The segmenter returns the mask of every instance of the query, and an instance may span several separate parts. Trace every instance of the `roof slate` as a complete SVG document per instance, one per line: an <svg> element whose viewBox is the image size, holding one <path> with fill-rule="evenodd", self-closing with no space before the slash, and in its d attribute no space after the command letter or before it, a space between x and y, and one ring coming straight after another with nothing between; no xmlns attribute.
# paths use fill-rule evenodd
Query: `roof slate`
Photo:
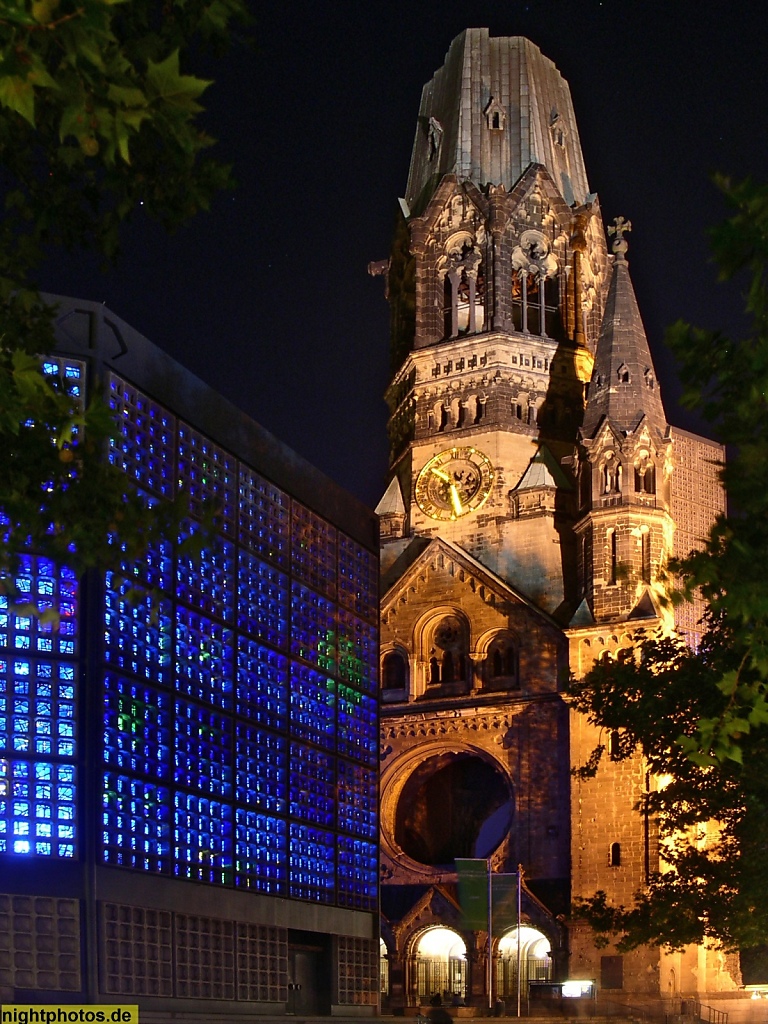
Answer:
<svg viewBox="0 0 768 1024"><path fill-rule="evenodd" d="M664 437L668 429L660 392L645 331L629 274L628 263L619 253L615 258L601 329L596 347L595 358L581 433L586 440L594 438L601 424L607 419L613 428L625 435L635 432L644 418L652 435L658 438Z"/></svg>

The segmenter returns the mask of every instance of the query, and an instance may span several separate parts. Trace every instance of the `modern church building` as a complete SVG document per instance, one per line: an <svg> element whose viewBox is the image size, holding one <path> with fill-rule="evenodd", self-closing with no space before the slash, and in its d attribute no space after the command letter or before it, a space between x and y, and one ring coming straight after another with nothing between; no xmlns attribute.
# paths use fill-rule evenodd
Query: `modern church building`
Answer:
<svg viewBox="0 0 768 1024"><path fill-rule="evenodd" d="M32 600L61 610L59 630L0 608L0 1003L139 1003L142 1024L185 1013L218 1020L268 1013L373 1013L379 990L378 891L378 526L375 516L98 303L62 299L56 322L59 352L45 366L83 399L99 388L115 413L116 427L109 457L150 500L161 501L183 489L190 499L190 521L215 503L220 527L215 545L197 561L159 547L144 564L83 582L33 554L24 559L18 586ZM154 598L127 599L132 587L153 589Z"/></svg>
<svg viewBox="0 0 768 1024"><path fill-rule="evenodd" d="M626 222L620 217L606 230L598 198L588 182L569 90L554 64L525 38L491 38L485 29L468 29L452 42L444 65L423 90L406 189L390 260L370 267L388 278L393 376L388 389L391 481L378 507L382 530L382 934L387 1003L395 1010L426 1002L436 993L457 1003L515 998L519 949L522 986L571 979L578 991L599 996L603 1008L737 988L738 960L713 950L597 949L589 929L572 916L573 899L603 889L614 902L626 904L661 863L654 823L634 810L655 783L640 760L609 762L587 782L573 776L602 737L567 703L568 674L581 677L597 659L627 658L638 628L695 630L701 609L687 608L676 624L662 604L660 573L668 559L699 544L725 501L717 473L722 447L669 425L630 276ZM494 873L523 872L521 922L494 934L489 959L488 931L469 927L458 903L456 858L488 858Z"/></svg>

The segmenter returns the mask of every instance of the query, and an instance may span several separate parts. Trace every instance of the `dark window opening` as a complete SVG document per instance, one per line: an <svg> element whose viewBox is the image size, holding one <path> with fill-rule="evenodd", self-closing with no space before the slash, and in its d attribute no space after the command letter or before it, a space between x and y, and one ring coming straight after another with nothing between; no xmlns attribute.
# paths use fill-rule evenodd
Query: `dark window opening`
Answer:
<svg viewBox="0 0 768 1024"><path fill-rule="evenodd" d="M620 736L618 730L612 730L609 736L609 755L612 760L617 760L620 755Z"/></svg>
<svg viewBox="0 0 768 1024"><path fill-rule="evenodd" d="M382 687L385 689L404 689L406 686L407 675L405 658L398 652L389 652L383 657L382 672Z"/></svg>
<svg viewBox="0 0 768 1024"><path fill-rule="evenodd" d="M641 578L644 583L651 583L651 562L650 539L650 535L647 529L641 533Z"/></svg>
<svg viewBox="0 0 768 1024"><path fill-rule="evenodd" d="M621 865L621 843L615 842L610 845L610 866L617 867Z"/></svg>
<svg viewBox="0 0 768 1024"><path fill-rule="evenodd" d="M617 581L617 536L614 529L609 532L609 543L610 547L609 560L609 577L608 581L610 585L615 585Z"/></svg>
<svg viewBox="0 0 768 1024"><path fill-rule="evenodd" d="M641 464L635 467L634 478L635 491L638 493L655 494L656 490L655 483L655 466L651 463Z"/></svg>
<svg viewBox="0 0 768 1024"><path fill-rule="evenodd" d="M601 974L600 983L602 989L623 989L623 956L601 956Z"/></svg>

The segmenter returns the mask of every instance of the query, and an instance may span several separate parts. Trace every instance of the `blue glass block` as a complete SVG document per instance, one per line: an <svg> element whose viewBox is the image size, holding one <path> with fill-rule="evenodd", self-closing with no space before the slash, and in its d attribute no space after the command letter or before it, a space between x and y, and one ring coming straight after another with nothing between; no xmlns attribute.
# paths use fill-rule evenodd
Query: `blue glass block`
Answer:
<svg viewBox="0 0 768 1024"><path fill-rule="evenodd" d="M83 361L63 357L53 356L45 359L42 364L42 369L45 376L60 389L66 392L69 396L78 400L78 405L82 408L85 395L85 377L86 367Z"/></svg>
<svg viewBox="0 0 768 1024"><path fill-rule="evenodd" d="M233 849L233 818L231 806L196 795L177 792L174 799L174 874L180 877L217 884L232 885L234 880Z"/></svg>
<svg viewBox="0 0 768 1024"><path fill-rule="evenodd" d="M280 896L287 895L288 858L287 849L287 828L284 819L245 808L239 808L236 812L235 868L235 884L240 887Z"/></svg>
<svg viewBox="0 0 768 1024"><path fill-rule="evenodd" d="M364 909L375 909L377 904L378 864L378 848L376 843L338 836L338 862L337 901L338 905Z"/></svg>
<svg viewBox="0 0 768 1024"><path fill-rule="evenodd" d="M234 635L232 631L216 622L178 605L175 638L176 685L179 691L202 701L224 708L231 708L234 703L234 688L235 674L233 645Z"/></svg>
<svg viewBox="0 0 768 1024"><path fill-rule="evenodd" d="M123 557L120 564L120 571L131 586L170 594L174 594L175 580L174 564L172 554L172 546L170 542L161 542L150 547L140 562L130 562ZM150 508L158 501L148 495L137 491ZM114 579L113 586L120 581Z"/></svg>
<svg viewBox="0 0 768 1024"><path fill-rule="evenodd" d="M128 593L133 585L124 578L108 572L105 579L105 660L114 667L156 683L171 685L173 678L172 645L172 606L168 600L149 596L138 597L135 591L129 601Z"/></svg>
<svg viewBox="0 0 768 1024"><path fill-rule="evenodd" d="M339 758L337 764L337 823L339 830L353 835L375 841L378 835L378 773L376 769L348 762Z"/></svg>
<svg viewBox="0 0 768 1024"><path fill-rule="evenodd" d="M174 810L169 788L151 782L143 781L115 772L104 772L102 787L102 841L101 856L104 863L146 871L168 874L172 873Z"/></svg>
<svg viewBox="0 0 768 1024"><path fill-rule="evenodd" d="M291 527L291 568L294 578L299 579L318 592L332 598L336 596L337 569L336 550L336 529L328 522L299 503L295 501L292 504Z"/></svg>
<svg viewBox="0 0 768 1024"><path fill-rule="evenodd" d="M57 569L53 562L38 556L25 555L20 558L19 571L15 579L19 594L18 603L33 602L42 612L52 607L58 609L61 617L58 626L42 622L36 617L15 614L9 606L7 597L0 598L0 646L23 654L72 655L76 654L77 620L77 583L71 570L65 568Z"/></svg>
<svg viewBox="0 0 768 1024"><path fill-rule="evenodd" d="M104 730L103 735L105 763L120 771L134 775L139 774L158 779L169 780L173 772L173 747L175 724L175 708L173 695L120 677L108 672L104 681Z"/></svg>
<svg viewBox="0 0 768 1024"><path fill-rule="evenodd" d="M43 762L33 762L1 758L0 763L0 852L20 855L71 858L75 856L77 838L75 825L77 789L74 766ZM52 819L58 823L53 828Z"/></svg>
<svg viewBox="0 0 768 1024"><path fill-rule="evenodd" d="M337 622L336 607L333 602L302 585L294 581L291 588L291 637L290 648L293 655L313 664L327 672L335 673L336 669Z"/></svg>
<svg viewBox="0 0 768 1024"><path fill-rule="evenodd" d="M176 420L171 414L117 375L110 373L108 377L109 403L116 425L115 435L110 439L109 461L118 466L143 489L162 497L174 497L174 468Z"/></svg>
<svg viewBox="0 0 768 1024"><path fill-rule="evenodd" d="M58 662L39 662L15 658L10 661L2 661L0 708L0 749L10 749L17 753L74 758L76 737L75 720L75 691L68 679L73 666L64 666ZM66 667L65 680L60 679Z"/></svg>
<svg viewBox="0 0 768 1024"><path fill-rule="evenodd" d="M318 828L314 826L291 822L289 826L289 892L292 897L326 903L335 902L335 839L333 833Z"/></svg>
<svg viewBox="0 0 768 1024"><path fill-rule="evenodd" d="M337 750L340 755L353 758L370 765L375 765L378 760L378 706L376 700L339 682L338 686L337 723Z"/></svg>
<svg viewBox="0 0 768 1024"><path fill-rule="evenodd" d="M372 623L377 623L379 611L378 600L378 563L376 555L366 550L340 531L338 537L338 600L341 605Z"/></svg>
<svg viewBox="0 0 768 1024"><path fill-rule="evenodd" d="M236 531L238 507L238 471L237 462L233 457L202 434L182 422L178 424L177 453L178 487L187 494L191 514L197 519L204 515L203 503L207 502L217 510L216 519L217 528L226 535L233 536Z"/></svg>
<svg viewBox="0 0 768 1024"><path fill-rule="evenodd" d="M350 612L340 609L338 615L338 675L358 689L376 695L378 688L378 638L376 626L367 623Z"/></svg>
<svg viewBox="0 0 768 1024"><path fill-rule="evenodd" d="M235 742L235 792L237 803L276 814L284 814L288 804L288 774L287 737L237 722Z"/></svg>
<svg viewBox="0 0 768 1024"><path fill-rule="evenodd" d="M175 728L174 777L176 785L186 789L225 799L231 799L233 791L233 743L231 719L210 710L177 698L175 702Z"/></svg>
<svg viewBox="0 0 768 1024"><path fill-rule="evenodd" d="M204 550L194 557L182 556L178 559L176 573L177 578L176 591L177 600L191 607L230 623L234 622L236 595L236 566L234 545L220 537L215 540L213 548ZM194 533L197 527L187 522L182 529L182 540Z"/></svg>
<svg viewBox="0 0 768 1024"><path fill-rule="evenodd" d="M241 636L238 640L237 703L237 714L270 729L283 730L287 729L289 689L288 659L270 648Z"/></svg>
<svg viewBox="0 0 768 1024"><path fill-rule="evenodd" d="M289 600L288 577L270 564L242 550L239 557L238 582L238 630L278 648L285 649L288 643L289 627Z"/></svg>
<svg viewBox="0 0 768 1024"><path fill-rule="evenodd" d="M241 462L239 469L239 538L241 545L278 567L288 568L290 564L290 499L288 495Z"/></svg>
<svg viewBox="0 0 768 1024"><path fill-rule="evenodd" d="M290 713L290 729L293 736L299 739L310 742L324 749L333 750L335 746L335 709L336 705L335 682L325 675L298 663L292 663L291 668Z"/></svg>
<svg viewBox="0 0 768 1024"><path fill-rule="evenodd" d="M291 818L327 827L334 827L336 786L334 758L327 753L297 742L292 742L290 750L289 809Z"/></svg>

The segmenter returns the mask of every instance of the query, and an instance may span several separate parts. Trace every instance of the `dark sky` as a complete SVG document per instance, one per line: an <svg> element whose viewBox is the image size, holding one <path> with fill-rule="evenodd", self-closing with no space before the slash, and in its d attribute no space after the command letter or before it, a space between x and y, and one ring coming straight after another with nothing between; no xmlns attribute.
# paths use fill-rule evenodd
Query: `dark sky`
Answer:
<svg viewBox="0 0 768 1024"><path fill-rule="evenodd" d="M46 290L101 301L362 500L375 505L384 489L387 458L383 396L388 370L388 317L381 279L367 277L367 263L387 256L396 201L404 191L422 86L442 63L451 40L465 27L488 27L493 35L526 35L555 62L571 88L591 190L598 192L607 223L620 213L633 222L628 260L671 420L693 429L695 425L676 409L674 372L662 348L663 328L680 316L704 326L729 327L737 321L739 294L716 284L705 231L723 215L724 207L709 178L714 171L764 180L768 174L768 81L765 52L768 16L759 0L726 3L628 0L532 0L524 2L321 0L317 3L253 3L255 48L238 45L214 72L217 81L208 94L208 127L220 139L220 156L234 163L240 188L171 239L140 220L127 232L121 264L106 276L84 260L64 260L42 282Z"/></svg>

